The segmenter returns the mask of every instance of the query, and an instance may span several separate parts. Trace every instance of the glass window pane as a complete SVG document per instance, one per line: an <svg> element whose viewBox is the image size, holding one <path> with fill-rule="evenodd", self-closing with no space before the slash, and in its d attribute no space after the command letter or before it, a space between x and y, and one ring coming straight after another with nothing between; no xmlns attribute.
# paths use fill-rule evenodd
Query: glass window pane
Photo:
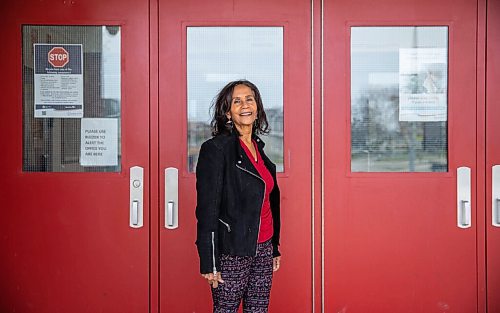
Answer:
<svg viewBox="0 0 500 313"><path fill-rule="evenodd" d="M241 79L246 79L254 83L259 89L261 93L270 128L270 133L262 138L266 143L265 152L276 165L278 171L283 171L283 27L187 27L187 58L188 116L188 170L194 173L201 143L211 137L209 108L216 94L230 81Z"/></svg>
<svg viewBox="0 0 500 313"><path fill-rule="evenodd" d="M41 26L27 25L22 27L23 45L23 171L40 172L119 172L121 168L121 133L120 126L121 104L121 34L119 26Z"/></svg>
<svg viewBox="0 0 500 313"><path fill-rule="evenodd" d="M447 123L448 60L448 27L351 27L351 172L446 172L448 168Z"/></svg>

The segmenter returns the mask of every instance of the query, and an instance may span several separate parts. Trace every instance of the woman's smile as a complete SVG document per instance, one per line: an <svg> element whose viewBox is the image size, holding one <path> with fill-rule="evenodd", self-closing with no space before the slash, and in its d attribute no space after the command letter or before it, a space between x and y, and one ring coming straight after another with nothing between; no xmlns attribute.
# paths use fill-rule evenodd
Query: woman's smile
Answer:
<svg viewBox="0 0 500 313"><path fill-rule="evenodd" d="M227 117L232 120L235 126L239 131L243 131L245 128L251 132L253 124L257 116L257 105L255 100L255 96L252 90L248 86L244 85L236 85L233 91L230 111L227 113Z"/></svg>

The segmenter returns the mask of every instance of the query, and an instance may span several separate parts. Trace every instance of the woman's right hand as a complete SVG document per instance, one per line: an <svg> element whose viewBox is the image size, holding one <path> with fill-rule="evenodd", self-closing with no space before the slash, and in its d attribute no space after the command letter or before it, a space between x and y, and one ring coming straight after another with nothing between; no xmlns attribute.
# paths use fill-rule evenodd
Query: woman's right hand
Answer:
<svg viewBox="0 0 500 313"><path fill-rule="evenodd" d="M203 278L207 279L208 283L213 287L211 288L217 288L219 283L224 283L224 281L222 279L220 271L215 273L201 274Z"/></svg>

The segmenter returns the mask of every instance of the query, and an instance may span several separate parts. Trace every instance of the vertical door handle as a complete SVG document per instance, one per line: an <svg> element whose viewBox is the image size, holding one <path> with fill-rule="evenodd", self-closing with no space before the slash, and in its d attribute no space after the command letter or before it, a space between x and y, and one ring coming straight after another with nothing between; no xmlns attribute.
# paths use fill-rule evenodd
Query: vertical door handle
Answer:
<svg viewBox="0 0 500 313"><path fill-rule="evenodd" d="M174 225L174 207L175 203L172 201L168 201L167 204L167 220L166 225L170 227L173 227Z"/></svg>
<svg viewBox="0 0 500 313"><path fill-rule="evenodd" d="M471 227L471 169L467 167L459 167L457 170L457 226L460 228L467 228Z"/></svg>
<svg viewBox="0 0 500 313"><path fill-rule="evenodd" d="M464 226L470 226L471 208L470 202L469 201L461 200L461 225Z"/></svg>
<svg viewBox="0 0 500 313"><path fill-rule="evenodd" d="M129 222L129 226L133 228L141 228L143 225L143 168L138 166L130 167L130 198L129 209L130 215Z"/></svg>
<svg viewBox="0 0 500 313"><path fill-rule="evenodd" d="M139 201L137 200L133 200L132 205L132 216L131 221L132 219L132 225L137 226L139 223Z"/></svg>
<svg viewBox="0 0 500 313"><path fill-rule="evenodd" d="M493 210L495 214L493 216L493 226L500 227L500 198L495 198L494 201L495 204Z"/></svg>
<svg viewBox="0 0 500 313"><path fill-rule="evenodd" d="M174 229L178 228L179 211L178 198L178 169L176 168L170 167L165 169L165 228L170 229Z"/></svg>
<svg viewBox="0 0 500 313"><path fill-rule="evenodd" d="M492 225L495 227L500 227L500 165L494 165L492 168Z"/></svg>

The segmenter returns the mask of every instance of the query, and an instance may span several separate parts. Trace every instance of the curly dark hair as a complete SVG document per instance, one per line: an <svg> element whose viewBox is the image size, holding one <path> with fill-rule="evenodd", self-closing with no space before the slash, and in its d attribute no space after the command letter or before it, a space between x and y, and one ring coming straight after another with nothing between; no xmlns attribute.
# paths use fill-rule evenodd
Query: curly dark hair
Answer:
<svg viewBox="0 0 500 313"><path fill-rule="evenodd" d="M252 128L253 135L269 133L269 127L266 115L264 109L260 93L258 89L254 84L247 80L238 80L227 83L229 84L222 88L214 99L211 106L212 114L212 119L210 125L212 129L212 135L215 136L222 134L230 134L233 128L227 124L228 120L226 114L230 111L232 100L232 95L235 87L239 85L244 85L248 87L252 90L257 106L257 117L255 121L253 129Z"/></svg>

